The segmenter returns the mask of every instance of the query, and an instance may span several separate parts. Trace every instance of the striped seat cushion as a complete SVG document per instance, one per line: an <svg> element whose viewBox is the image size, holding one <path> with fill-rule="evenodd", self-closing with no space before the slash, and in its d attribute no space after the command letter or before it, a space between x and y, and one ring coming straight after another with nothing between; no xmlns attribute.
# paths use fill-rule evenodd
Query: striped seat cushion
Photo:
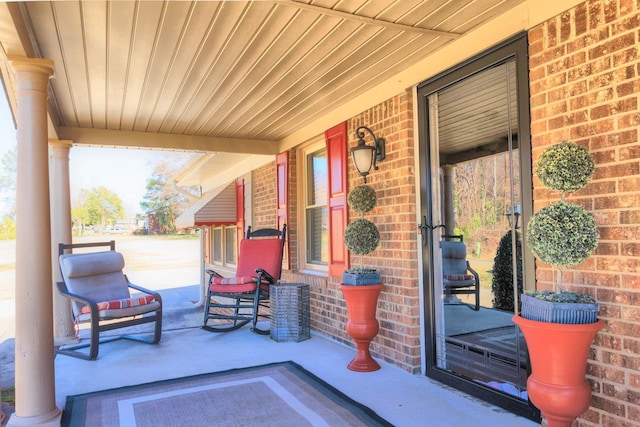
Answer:
<svg viewBox="0 0 640 427"><path fill-rule="evenodd" d="M212 284L219 285L240 285L250 283L255 283L256 279L250 276L244 276L240 277L216 277L212 278Z"/></svg>
<svg viewBox="0 0 640 427"><path fill-rule="evenodd" d="M461 274L445 274L444 277L447 280L453 281L474 280L474 276L473 275Z"/></svg>
<svg viewBox="0 0 640 427"><path fill-rule="evenodd" d="M256 278L249 276L242 276L238 277L231 277L227 278L223 277L212 277L210 284L210 289L212 292L223 293L236 293L253 292L256 288Z"/></svg>
<svg viewBox="0 0 640 427"><path fill-rule="evenodd" d="M108 310L114 310L142 306L150 303L155 300L153 295L146 295L142 296L129 298L109 301L99 302L97 304L99 311ZM90 313L90 307L86 305L82 307L81 314L86 314Z"/></svg>

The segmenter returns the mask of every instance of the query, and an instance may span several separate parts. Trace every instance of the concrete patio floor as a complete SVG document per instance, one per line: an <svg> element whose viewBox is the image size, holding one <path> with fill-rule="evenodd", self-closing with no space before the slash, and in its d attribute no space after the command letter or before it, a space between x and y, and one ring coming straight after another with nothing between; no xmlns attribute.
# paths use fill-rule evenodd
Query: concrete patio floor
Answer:
<svg viewBox="0 0 640 427"><path fill-rule="evenodd" d="M354 355L354 349L312 333L311 339L300 342L275 342L270 337L254 334L246 327L231 333L218 334L202 330L202 309L194 305L198 292L197 285L161 290L165 306L162 342L156 345L121 340L101 345L98 360L86 361L59 354L55 358L56 380L56 404L63 410L67 396L136 384L203 373L291 360L297 363L355 400L369 407L396 426L459 426L463 425L486 426L534 426L539 424L510 413L420 375L413 375L390 364L380 361L382 368L377 372L359 373L350 371L345 367ZM151 332L151 325L143 325L147 330Z"/></svg>

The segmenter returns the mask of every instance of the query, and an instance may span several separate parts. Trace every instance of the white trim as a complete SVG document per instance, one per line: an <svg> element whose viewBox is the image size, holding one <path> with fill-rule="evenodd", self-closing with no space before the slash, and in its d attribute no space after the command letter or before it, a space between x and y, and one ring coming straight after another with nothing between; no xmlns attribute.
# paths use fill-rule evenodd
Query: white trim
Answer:
<svg viewBox="0 0 640 427"><path fill-rule="evenodd" d="M298 189L297 205L299 230L298 237L298 251L299 269L308 273L306 274L322 275L326 276L328 272L328 265L311 264L307 262L306 243L306 227L307 173L306 166L308 154L324 149L326 155L326 145L324 139L317 138L309 142L298 147L296 158L298 159L297 163ZM328 204L328 193L327 195L327 206Z"/></svg>

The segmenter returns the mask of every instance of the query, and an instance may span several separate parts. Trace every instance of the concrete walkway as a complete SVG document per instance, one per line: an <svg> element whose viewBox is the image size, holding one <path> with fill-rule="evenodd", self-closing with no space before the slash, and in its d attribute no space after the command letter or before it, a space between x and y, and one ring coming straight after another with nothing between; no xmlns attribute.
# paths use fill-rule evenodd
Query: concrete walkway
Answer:
<svg viewBox="0 0 640 427"><path fill-rule="evenodd" d="M445 386L420 375L412 375L390 364L380 361L382 369L372 373L355 373L345 368L354 355L354 350L318 335L299 343L280 343L253 333L246 327L232 333L218 334L202 330L202 309L193 305L192 301L197 299L197 286L161 290L166 307L165 324L162 340L157 346L123 340L101 345L97 361L85 361L62 355L56 356L56 400L59 407L64 408L66 396L203 373L291 360L297 363L360 403L368 406L396 426L494 426L531 427L537 424ZM151 325L143 325L150 333Z"/></svg>

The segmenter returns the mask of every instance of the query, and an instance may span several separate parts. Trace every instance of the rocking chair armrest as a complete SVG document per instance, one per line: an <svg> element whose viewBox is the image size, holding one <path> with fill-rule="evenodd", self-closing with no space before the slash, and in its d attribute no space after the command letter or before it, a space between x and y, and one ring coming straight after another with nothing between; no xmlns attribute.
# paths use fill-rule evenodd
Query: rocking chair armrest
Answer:
<svg viewBox="0 0 640 427"><path fill-rule="evenodd" d="M209 282L211 282L211 279L215 277L223 277L223 276L214 270L210 269L207 269L206 272L210 276L209 278Z"/></svg>
<svg viewBox="0 0 640 427"><path fill-rule="evenodd" d="M57 286L60 293L64 296L70 299L89 306L91 313L97 313L98 309L97 302L89 298L85 297L72 293L68 291L65 282L57 282Z"/></svg>
<svg viewBox="0 0 640 427"><path fill-rule="evenodd" d="M479 274L470 266L469 261L466 261L467 265L467 270L474 276L476 283L479 283Z"/></svg>
<svg viewBox="0 0 640 427"><path fill-rule="evenodd" d="M134 284L128 281L128 278L127 281L128 287L149 295L153 295L155 300L159 302L161 302L161 297L159 293L157 292L152 291L143 287Z"/></svg>
<svg viewBox="0 0 640 427"><path fill-rule="evenodd" d="M262 275L270 284L274 284L277 282L275 278L265 270L261 268L257 268L255 273L259 273L258 274L259 283Z"/></svg>

